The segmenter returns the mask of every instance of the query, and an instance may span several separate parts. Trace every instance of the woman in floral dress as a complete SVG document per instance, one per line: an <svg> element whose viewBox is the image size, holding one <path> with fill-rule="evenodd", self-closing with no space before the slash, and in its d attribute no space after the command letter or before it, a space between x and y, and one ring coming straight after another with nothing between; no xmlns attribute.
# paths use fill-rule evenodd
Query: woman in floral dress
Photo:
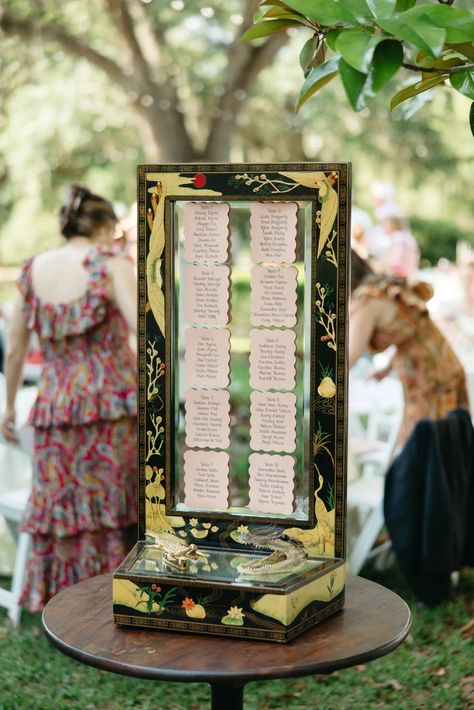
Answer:
<svg viewBox="0 0 474 710"><path fill-rule="evenodd" d="M32 535L32 549L21 603L32 611L40 611L48 599L61 589L86 578L114 569L129 549L136 520L136 361L129 344L129 333L136 331L136 289L132 262L124 257L113 254L105 248L112 241L116 220L112 204L82 188L74 185L60 214L61 231L66 240L64 246L44 253L24 263L18 282L20 292L14 309L6 363L7 405L1 427L6 440L15 441L15 399L31 332L35 331L40 341L44 365L30 421L34 428L34 483L21 529Z"/></svg>
<svg viewBox="0 0 474 710"><path fill-rule="evenodd" d="M429 315L426 303L432 295L432 287L425 283L409 285L405 279L374 273L368 264L352 251L349 362L351 368L365 351L375 354L383 351L392 345L396 345L396 352L391 362L383 372L376 373L379 379L393 368L401 381L404 397L404 415L400 433L399 444L404 443L415 425L421 418L440 419L456 407L469 408L466 380L462 365L445 337L436 326Z"/></svg>

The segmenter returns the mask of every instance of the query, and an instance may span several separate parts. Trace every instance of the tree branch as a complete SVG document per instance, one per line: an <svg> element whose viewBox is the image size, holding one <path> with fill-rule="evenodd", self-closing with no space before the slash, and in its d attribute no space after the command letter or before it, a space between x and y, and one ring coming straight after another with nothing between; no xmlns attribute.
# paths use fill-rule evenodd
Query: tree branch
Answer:
<svg viewBox="0 0 474 710"><path fill-rule="evenodd" d="M158 104L160 96L174 94L174 89L168 85L160 85L150 77L150 69L144 57L139 58L133 51L128 41L137 46L140 55L138 41L129 36L127 44L132 52L134 62L142 63L139 68L140 74L139 81L121 66L72 35L61 26L50 24L43 25L39 22L4 14L0 19L0 29L8 36L18 36L29 39L40 37L58 44L71 54L87 60L107 74L110 79L121 87L127 94L133 93L135 97L129 101L148 124L154 141L161 151L164 159L180 161L189 160L195 158L195 151L186 129L182 115L176 109L176 100L170 101L171 107L168 111L160 110ZM154 103L145 105L141 102L142 95L146 93L152 97ZM117 8L122 1L110 0L110 4ZM128 19L124 18L124 32L129 32L131 28L125 27ZM130 15L127 22L131 22Z"/></svg>
<svg viewBox="0 0 474 710"><path fill-rule="evenodd" d="M166 48L166 38L163 32L159 37L155 37L151 23L145 10L146 6L141 0L128 0L129 10L130 16L135 24L136 34L141 39L142 50L143 54L150 66L157 70L160 66L161 47Z"/></svg>
<svg viewBox="0 0 474 710"><path fill-rule="evenodd" d="M156 41L153 36L142 4L133 0L105 0L108 9L114 20L132 55L134 66L137 73L141 80L143 91L153 98L155 103L165 96L170 101L170 108L156 117L158 124L152 129L156 136L161 136L160 142L170 144L172 154L177 155L177 150L183 156L190 156L195 152L182 114L177 110L178 96L175 88L168 83L158 85L156 73L159 67L154 63L159 61L158 39L165 47L166 43L165 34L160 26ZM137 25L141 28L148 51L145 56L137 34ZM156 105L152 112L157 111Z"/></svg>
<svg viewBox="0 0 474 710"><path fill-rule="evenodd" d="M223 160L229 151L238 114L244 102L239 96L239 92L247 92L261 70L272 62L277 52L285 43L287 39L286 32L282 32L267 39L264 43L256 47L240 42L241 30L239 29L233 42L230 46L228 56L228 74L225 84L225 90L217 105L217 116L212 120L204 153L207 160ZM247 6L247 20L250 24L256 2L254 0L250 0Z"/></svg>
<svg viewBox="0 0 474 710"><path fill-rule="evenodd" d="M47 40L57 43L73 55L86 59L106 73L111 79L127 91L133 88L132 80L124 71L122 67L112 60L70 34L61 27L50 24L42 26L30 20L16 18L6 14L0 16L0 29L8 36L18 36L30 39L39 35Z"/></svg>
<svg viewBox="0 0 474 710"><path fill-rule="evenodd" d="M105 0L105 5L115 24L126 44L130 52L135 70L142 81L148 82L150 74L150 69L144 57L139 43L136 36L132 19L129 13L125 0Z"/></svg>
<svg viewBox="0 0 474 710"><path fill-rule="evenodd" d="M402 65L405 68L414 71L424 73L430 73L449 74L456 73L460 71L469 70L474 69L474 63L468 63L451 67L447 66L443 68L437 67L424 67L404 62Z"/></svg>

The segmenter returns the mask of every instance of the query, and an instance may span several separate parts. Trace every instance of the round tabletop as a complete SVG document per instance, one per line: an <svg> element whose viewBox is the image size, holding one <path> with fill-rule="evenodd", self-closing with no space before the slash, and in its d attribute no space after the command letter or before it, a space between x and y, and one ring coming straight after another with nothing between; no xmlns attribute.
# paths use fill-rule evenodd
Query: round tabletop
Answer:
<svg viewBox="0 0 474 710"><path fill-rule="evenodd" d="M405 640L411 625L411 613L405 602L393 592L371 581L350 575L347 582L345 608L286 644L157 630L145 630L114 625L112 614L112 574L105 574L85 581L64 590L49 601L43 612L43 626L48 637L59 650L84 663L113 672L142 678L187 682L230 683L327 673L377 658L390 652Z"/></svg>

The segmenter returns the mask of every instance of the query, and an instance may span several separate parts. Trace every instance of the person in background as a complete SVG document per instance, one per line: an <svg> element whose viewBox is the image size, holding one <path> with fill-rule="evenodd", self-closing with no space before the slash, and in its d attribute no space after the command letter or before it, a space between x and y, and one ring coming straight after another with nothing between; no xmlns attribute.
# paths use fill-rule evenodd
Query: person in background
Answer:
<svg viewBox="0 0 474 710"><path fill-rule="evenodd" d="M373 184L371 190L377 224L369 231L367 236L368 254L376 271L406 278L414 281L419 268L420 258L420 250L411 232L408 222L396 200L396 194L394 185L388 182L378 181Z"/></svg>
<svg viewBox="0 0 474 710"><path fill-rule="evenodd" d="M130 547L136 516L136 358L128 344L128 333L136 331L136 286L132 262L123 256L109 256L117 219L110 202L82 187L73 185L60 212L60 230L66 241L63 246L28 260L23 266L18 280L19 294L14 308L6 358L7 402L0 429L8 441L15 442L15 397L22 378L22 369L31 333L38 335L44 361L37 398L30 415L34 431L33 487L21 529L32 535L32 547L21 604L31 611L40 611L49 598L65 587L84 579L113 569L119 564Z"/></svg>
<svg viewBox="0 0 474 710"><path fill-rule="evenodd" d="M462 365L445 337L438 329L430 317L426 303L432 295L431 287L424 283L409 285L405 279L384 274L375 273L365 260L352 250L351 257L351 299L349 325L349 367L353 366L364 352L377 353L382 352L390 346L396 346L395 354L385 369L375 374L376 379L380 379L388 374L392 368L396 371L403 388L405 406L399 441L403 445L416 423L421 418L440 419L457 406L469 410L466 380Z"/></svg>
<svg viewBox="0 0 474 710"><path fill-rule="evenodd" d="M407 222L404 218L397 214L392 214L388 213L381 221L380 226L387 238L386 244L384 249L379 251L376 257L378 269L382 272L405 278L410 281L414 280L418 272L420 263L420 250L411 232Z"/></svg>
<svg viewBox="0 0 474 710"><path fill-rule="evenodd" d="M137 261L138 257L137 250L137 203L134 203L126 215L118 222L115 237L115 241L119 243L124 253L132 260L135 269L135 273L137 273Z"/></svg>
<svg viewBox="0 0 474 710"><path fill-rule="evenodd" d="M363 210L354 206L351 212L351 247L363 258L367 258L369 250L368 236L372 228L372 222L368 214Z"/></svg>

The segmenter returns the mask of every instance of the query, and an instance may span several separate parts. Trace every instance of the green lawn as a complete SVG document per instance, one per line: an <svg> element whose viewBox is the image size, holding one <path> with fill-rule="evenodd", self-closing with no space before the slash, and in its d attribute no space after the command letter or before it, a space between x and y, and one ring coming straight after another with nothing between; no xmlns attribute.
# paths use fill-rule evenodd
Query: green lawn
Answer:
<svg viewBox="0 0 474 710"><path fill-rule="evenodd" d="M245 710L313 708L330 710L386 708L391 707L397 710L416 710L421 709L463 710L474 705L474 689L473 638L463 638L460 631L474 614L474 570L463 575L453 601L432 610L419 608L403 581L397 567L382 574L364 570L365 575L391 588L405 598L412 608L414 619L412 632L402 647L385 657L368 664L337 672L330 676L321 676L248 684L245 691ZM63 710L74 708L85 710L125 710L129 708L180 710L199 710L209 708L210 692L206 684L181 684L136 680L111 674L82 665L56 651L43 636L39 615L24 614L21 629L17 631L10 629L3 609L0 614L0 710Z"/></svg>

